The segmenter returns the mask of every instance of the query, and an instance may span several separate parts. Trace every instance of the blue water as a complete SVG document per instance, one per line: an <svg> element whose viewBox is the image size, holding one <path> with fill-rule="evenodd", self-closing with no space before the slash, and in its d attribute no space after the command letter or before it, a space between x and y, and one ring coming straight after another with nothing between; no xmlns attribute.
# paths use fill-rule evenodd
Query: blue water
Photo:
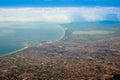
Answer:
<svg viewBox="0 0 120 80"><path fill-rule="evenodd" d="M21 49L25 43L30 43L34 45L35 44L36 44L41 41L54 41L59 40L64 33L63 29L61 28L62 27L56 24L48 23L32 22L25 23L23 22L1 22L0 25L0 55L4 55L17 50Z"/></svg>

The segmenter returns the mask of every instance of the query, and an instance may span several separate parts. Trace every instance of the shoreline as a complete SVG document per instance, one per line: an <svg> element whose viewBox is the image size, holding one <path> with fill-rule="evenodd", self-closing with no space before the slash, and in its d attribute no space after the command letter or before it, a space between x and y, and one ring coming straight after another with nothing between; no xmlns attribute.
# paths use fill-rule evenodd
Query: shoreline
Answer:
<svg viewBox="0 0 120 80"><path fill-rule="evenodd" d="M63 31L63 35L57 40L55 41L59 41L63 39L66 33L66 32L65 28L64 28L60 26L60 29L64 30Z"/></svg>
<svg viewBox="0 0 120 80"><path fill-rule="evenodd" d="M26 46L18 50L8 53L4 55L1 55L0 58L3 57L14 54L18 52L22 51L29 48L29 46ZM53 42L57 42L63 39L66 33L66 31L63 27L59 26L60 29L63 30L63 35L58 39L54 41L50 41Z"/></svg>
<svg viewBox="0 0 120 80"><path fill-rule="evenodd" d="M4 55L1 55L0 58L3 57L14 54L18 52L22 51L29 48L30 47L24 47L20 49L12 52L8 53Z"/></svg>

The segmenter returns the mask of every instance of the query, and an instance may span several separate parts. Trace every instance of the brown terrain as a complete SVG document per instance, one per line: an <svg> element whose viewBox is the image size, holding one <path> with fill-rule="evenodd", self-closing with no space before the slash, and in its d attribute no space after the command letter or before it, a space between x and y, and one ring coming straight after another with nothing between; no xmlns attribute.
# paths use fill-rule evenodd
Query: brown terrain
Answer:
<svg viewBox="0 0 120 80"><path fill-rule="evenodd" d="M99 40L85 43L79 42L67 42L63 41L51 42L43 42L38 45L39 46L34 47L30 47L22 51L17 52L13 54L8 55L1 57L0 58L0 80L120 80L120 37L111 37L113 38L103 39Z"/></svg>

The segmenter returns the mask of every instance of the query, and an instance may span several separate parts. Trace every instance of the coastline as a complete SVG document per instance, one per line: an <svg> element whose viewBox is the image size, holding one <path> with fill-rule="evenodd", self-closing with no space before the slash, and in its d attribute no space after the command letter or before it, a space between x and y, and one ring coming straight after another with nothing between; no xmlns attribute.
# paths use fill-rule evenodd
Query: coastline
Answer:
<svg viewBox="0 0 120 80"><path fill-rule="evenodd" d="M60 26L60 29L64 30L63 31L63 35L58 39L55 41L59 41L63 39L66 33L66 32L65 28L64 28Z"/></svg>
<svg viewBox="0 0 120 80"><path fill-rule="evenodd" d="M4 55L0 55L0 58L3 57L14 54L18 52L22 51L29 48L29 45L26 45L26 46L18 50L8 53ZM58 39L54 41L50 41L53 42L57 42L63 39L66 33L66 29L60 26L58 27L63 31L63 35Z"/></svg>
<svg viewBox="0 0 120 80"><path fill-rule="evenodd" d="M4 57L10 55L11 55L24 50L30 48L26 46L18 50L8 53L4 55L1 55L0 57Z"/></svg>

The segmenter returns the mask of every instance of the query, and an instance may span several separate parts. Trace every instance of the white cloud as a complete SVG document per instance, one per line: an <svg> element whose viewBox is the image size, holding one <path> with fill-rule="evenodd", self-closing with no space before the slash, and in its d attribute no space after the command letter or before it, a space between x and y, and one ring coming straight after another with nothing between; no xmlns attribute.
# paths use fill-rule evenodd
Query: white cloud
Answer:
<svg viewBox="0 0 120 80"><path fill-rule="evenodd" d="M52 8L0 8L0 21L37 21L44 22L61 23L69 23L75 21L94 21L107 20L106 16L110 14L114 14L118 16L119 17L117 17L120 22L120 8L118 7L58 7L54 8L50 7ZM114 17L113 19L115 19Z"/></svg>

